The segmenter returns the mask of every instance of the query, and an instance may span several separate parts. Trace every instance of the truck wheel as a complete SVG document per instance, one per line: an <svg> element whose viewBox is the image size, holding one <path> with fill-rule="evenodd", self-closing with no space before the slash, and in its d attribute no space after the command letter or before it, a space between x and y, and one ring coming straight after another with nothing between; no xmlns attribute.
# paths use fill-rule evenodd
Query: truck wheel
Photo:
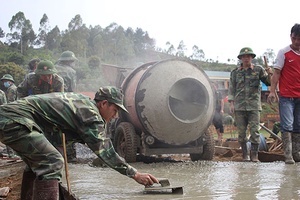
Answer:
<svg viewBox="0 0 300 200"><path fill-rule="evenodd" d="M137 142L138 138L136 134L135 130L132 124L127 122L121 122L117 127L115 132L114 141L113 143L117 153L122 157L128 162L136 162L137 146Z"/></svg>
<svg viewBox="0 0 300 200"><path fill-rule="evenodd" d="M203 160L212 160L215 152L215 143L213 135L213 132L209 129L208 128L204 135L206 142L203 146L203 152L202 154L198 154L192 153L191 152L190 157L192 161Z"/></svg>
<svg viewBox="0 0 300 200"><path fill-rule="evenodd" d="M210 129L208 129L205 134L206 143L203 147L202 161L203 160L212 160L215 152L215 143L213 133Z"/></svg>

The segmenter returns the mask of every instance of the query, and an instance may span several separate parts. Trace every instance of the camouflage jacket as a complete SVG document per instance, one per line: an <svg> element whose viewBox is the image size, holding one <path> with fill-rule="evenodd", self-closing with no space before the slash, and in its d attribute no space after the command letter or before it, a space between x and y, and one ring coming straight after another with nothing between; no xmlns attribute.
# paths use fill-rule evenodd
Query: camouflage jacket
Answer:
<svg viewBox="0 0 300 200"><path fill-rule="evenodd" d="M264 68L260 66L253 66L253 68L249 68L246 70L242 67L238 67L231 72L230 77L228 97L228 101L234 101L235 110L240 111L262 110L261 103L261 85L262 87L261 81L268 86L270 85L270 78Z"/></svg>
<svg viewBox="0 0 300 200"><path fill-rule="evenodd" d="M6 93L6 98L8 103L13 101L17 100L17 86L14 84L11 85L11 86L7 88Z"/></svg>
<svg viewBox="0 0 300 200"><path fill-rule="evenodd" d="M50 84L41 80L40 79L39 75L32 73L33 74L28 74L28 76L24 79L22 83L20 83L17 89L18 94L18 98L22 98L31 95L42 94L56 92L64 92L64 86L63 88L64 83L63 78L56 74L53 74L52 80L52 84Z"/></svg>
<svg viewBox="0 0 300 200"><path fill-rule="evenodd" d="M137 171L132 167L121 157L114 150L111 140L106 136L105 127L105 123L100 114L95 101L84 95L76 93L49 93L47 94L29 96L11 103L0 106L0 115L13 120L18 123L22 124L30 130L36 129L37 130L43 130L47 127L51 127L55 126L65 134L68 141L73 141L86 143L95 154L109 166L124 175L133 176Z"/></svg>
<svg viewBox="0 0 300 200"><path fill-rule="evenodd" d="M7 102L6 95L4 91L0 90L0 105L8 103Z"/></svg>
<svg viewBox="0 0 300 200"><path fill-rule="evenodd" d="M64 91L67 92L74 92L76 88L76 84L77 78L76 72L72 67L65 65L58 64L54 67L57 69L58 72L56 73L61 76L64 80Z"/></svg>

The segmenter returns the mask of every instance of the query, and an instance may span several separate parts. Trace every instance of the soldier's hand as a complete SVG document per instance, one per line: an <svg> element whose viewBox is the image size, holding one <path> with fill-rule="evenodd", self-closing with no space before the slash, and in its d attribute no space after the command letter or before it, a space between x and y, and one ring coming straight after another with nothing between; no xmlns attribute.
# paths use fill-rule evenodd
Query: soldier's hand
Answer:
<svg viewBox="0 0 300 200"><path fill-rule="evenodd" d="M267 71L268 75L273 75L273 71L271 67L267 67L269 68L266 68L266 73Z"/></svg>
<svg viewBox="0 0 300 200"><path fill-rule="evenodd" d="M159 182L153 175L146 173L142 173L136 172L135 176L133 178L135 181L145 186L150 186L154 184L155 183L159 183Z"/></svg>

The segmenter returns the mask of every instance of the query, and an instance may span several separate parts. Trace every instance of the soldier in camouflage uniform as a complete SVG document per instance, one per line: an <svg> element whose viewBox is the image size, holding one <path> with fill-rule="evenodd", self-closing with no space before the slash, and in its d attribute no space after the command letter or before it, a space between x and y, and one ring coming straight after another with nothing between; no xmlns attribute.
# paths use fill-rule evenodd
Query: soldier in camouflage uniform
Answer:
<svg viewBox="0 0 300 200"><path fill-rule="evenodd" d="M270 80L272 73L271 67L266 73L266 70L260 66L255 66L251 63L253 58L256 56L253 52L251 48L245 47L240 50L238 57L241 61L241 66L233 70L230 75L230 81L228 99L230 103L230 111L235 113L235 120L238 130L239 135L238 140L241 146L243 154L243 161L250 161L250 157L252 162L258 162L258 150L260 142L259 126L260 120L260 111L262 110L261 103L261 81L267 85L270 85ZM248 142L247 131L248 125L250 130L251 153L249 159L249 151L246 143Z"/></svg>
<svg viewBox="0 0 300 200"><path fill-rule="evenodd" d="M33 95L5 105L0 106L0 141L5 144L11 146L21 157L30 169L24 172L21 194L21 199L31 199L31 195L35 199L59 199L58 195L59 191L59 184L62 178L62 173L64 160L61 154L51 143L52 137L46 138L43 130L47 127L55 127L65 134L67 140L72 140L87 144L90 149L108 166L122 174L134 179L138 183L148 186L159 181L149 173L140 173L115 152L111 140L106 136L105 125L107 123L116 116L119 109L127 111L123 104L123 95L120 90L114 87L102 87L97 91L93 101L88 97L81 94L73 93L52 93L40 95Z"/></svg>
<svg viewBox="0 0 300 200"><path fill-rule="evenodd" d="M5 93L6 97L6 101L7 103L15 101L17 98L17 88L15 84L13 83L15 82L13 78L10 74L6 74L1 78L1 82L2 81L4 86L6 89ZM10 147L6 146L7 153L9 158L18 158L18 157L15 153Z"/></svg>
<svg viewBox="0 0 300 200"><path fill-rule="evenodd" d="M64 83L63 78L58 75L53 63L51 61L45 60L46 61L41 61L38 65L36 71L35 69L35 73L28 74L28 76L24 79L22 83L20 83L17 89L18 93L18 98L22 98L31 95L42 94L54 92L64 92L64 88L63 85Z"/></svg>
<svg viewBox="0 0 300 200"><path fill-rule="evenodd" d="M29 71L27 75L26 75L27 77L29 73L30 74L34 73L34 72L36 69L40 61L40 59L36 58L31 60L30 61L28 65L28 69Z"/></svg>
<svg viewBox="0 0 300 200"><path fill-rule="evenodd" d="M57 72L64 80L64 91L67 92L74 92L76 88L77 77L76 72L74 69L75 66L78 61L78 60L75 55L72 51L64 51L61 55L57 62L55 66L58 72ZM77 162L76 153L75 142L73 143L68 143L67 146L67 150L68 162Z"/></svg>
<svg viewBox="0 0 300 200"><path fill-rule="evenodd" d="M5 92L0 89L0 105L8 103L7 102L7 101L6 97Z"/></svg>
<svg viewBox="0 0 300 200"><path fill-rule="evenodd" d="M76 88L76 82L77 80L76 71L74 70L75 64L78 60L75 55L72 51L66 51L62 53L55 66L58 71L58 73L64 80L64 91L67 92L74 92Z"/></svg>
<svg viewBox="0 0 300 200"><path fill-rule="evenodd" d="M2 81L4 86L6 89L5 93L6 95L7 102L11 102L16 100L17 98L17 86L14 84L15 82L13 78L10 74L5 74L0 80Z"/></svg>

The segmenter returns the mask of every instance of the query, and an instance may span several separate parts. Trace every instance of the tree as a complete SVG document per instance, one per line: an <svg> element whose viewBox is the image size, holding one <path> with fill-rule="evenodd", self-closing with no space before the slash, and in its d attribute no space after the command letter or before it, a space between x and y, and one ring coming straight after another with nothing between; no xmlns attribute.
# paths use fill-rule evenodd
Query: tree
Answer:
<svg viewBox="0 0 300 200"><path fill-rule="evenodd" d="M22 55L23 53L23 51L27 49L30 46L28 45L33 45L36 38L35 34L32 27L30 20L27 20L23 12L19 12L15 15L14 15L8 25L12 33L8 33L7 36L7 37L11 38L9 40L12 44L15 40L16 41L18 42L20 46L20 51Z"/></svg>
<svg viewBox="0 0 300 200"><path fill-rule="evenodd" d="M0 77L1 77L5 74L11 74L13 77L15 81L16 86L17 85L21 82L22 82L26 73L25 70L18 65L12 62L8 62L8 63L0 65Z"/></svg>
<svg viewBox="0 0 300 200"><path fill-rule="evenodd" d="M50 50L58 49L60 48L61 38L62 38L58 26L56 26L46 35L45 48L48 48Z"/></svg>
<svg viewBox="0 0 300 200"><path fill-rule="evenodd" d="M176 56L181 57L185 57L185 52L187 49L183 41L181 40L177 48Z"/></svg>
<svg viewBox="0 0 300 200"><path fill-rule="evenodd" d="M3 38L5 35L5 33L1 27L0 28L0 38Z"/></svg>
<svg viewBox="0 0 300 200"><path fill-rule="evenodd" d="M175 51L176 51L173 44L172 44L168 41L167 43L166 41L167 50L165 50L166 53L170 55L175 55Z"/></svg>
<svg viewBox="0 0 300 200"><path fill-rule="evenodd" d="M103 57L104 48L103 45L103 29L101 28L102 27L98 25L94 27L90 26L89 31L89 37L87 40L88 49L87 53L87 57L96 55L101 58Z"/></svg>
<svg viewBox="0 0 300 200"><path fill-rule="evenodd" d="M46 49L48 48L47 39L47 35L50 30L49 20L47 15L45 13L40 21L40 24L38 37L36 43L38 45L42 45Z"/></svg>
<svg viewBox="0 0 300 200"><path fill-rule="evenodd" d="M134 38L133 40L135 53L138 54L139 54L145 50L150 49L154 50L155 42L152 38L150 38L148 33L143 31L141 28L137 28L134 34Z"/></svg>
<svg viewBox="0 0 300 200"><path fill-rule="evenodd" d="M271 65L275 64L275 60L276 56L273 49L268 48L264 54L262 55L266 56L268 64L269 63L271 63Z"/></svg>
<svg viewBox="0 0 300 200"><path fill-rule="evenodd" d="M89 58L88 65L89 67L93 69L96 68L98 68L99 67L101 62L100 63L100 58L96 56L92 56Z"/></svg>
<svg viewBox="0 0 300 200"><path fill-rule="evenodd" d="M69 22L68 26L68 30L66 30L62 37L62 40L61 45L62 51L71 50L77 55L82 55L82 57L86 58L87 42L87 41L89 37L89 30L83 22L81 16L77 15Z"/></svg>
<svg viewBox="0 0 300 200"><path fill-rule="evenodd" d="M201 49L199 49L199 47L195 45L192 47L192 52L193 50L191 57L190 55L190 59L203 61L205 58L205 54L203 50Z"/></svg>

